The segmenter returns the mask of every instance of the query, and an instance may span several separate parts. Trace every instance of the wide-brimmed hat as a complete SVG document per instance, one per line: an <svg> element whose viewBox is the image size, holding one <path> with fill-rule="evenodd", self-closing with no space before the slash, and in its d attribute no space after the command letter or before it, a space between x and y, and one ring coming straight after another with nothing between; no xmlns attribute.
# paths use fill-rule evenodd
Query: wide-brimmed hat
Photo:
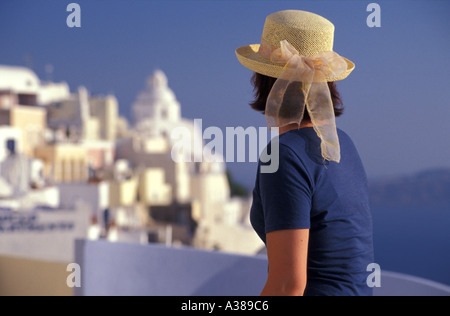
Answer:
<svg viewBox="0 0 450 316"><path fill-rule="evenodd" d="M255 72L271 77L278 78L284 67L282 64L272 62L270 58L272 52L280 47L280 41L287 41L297 50L299 54L308 57L312 57L320 53L333 51L334 33L334 25L326 19L316 14L304 11L292 10L287 10L274 13L268 16L266 19L260 44L256 44L243 46L236 50L236 54L240 63L247 68ZM341 56L347 62L347 70L338 77L331 78L327 78L327 81L338 81L344 79L354 70L355 66L353 62Z"/></svg>

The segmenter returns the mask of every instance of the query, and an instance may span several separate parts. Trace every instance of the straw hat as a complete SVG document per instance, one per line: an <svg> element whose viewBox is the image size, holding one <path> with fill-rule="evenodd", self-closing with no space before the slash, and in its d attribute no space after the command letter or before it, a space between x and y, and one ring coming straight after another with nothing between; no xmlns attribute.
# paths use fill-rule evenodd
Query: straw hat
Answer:
<svg viewBox="0 0 450 316"><path fill-rule="evenodd" d="M280 41L287 40L292 46L296 48L300 55L308 57L312 57L321 52L326 52L333 51L334 31L334 25L326 19L316 14L308 12L295 10L287 10L274 13L268 16L265 23L261 41L261 44L246 45L237 49L236 54L240 63L247 68L255 72L272 77L277 78L283 69L283 65L275 64L270 61L270 53L274 50L280 47ZM345 58L344 59L347 63L347 72L336 78L328 79L328 81L336 81L344 79L352 72L355 67L354 63Z"/></svg>

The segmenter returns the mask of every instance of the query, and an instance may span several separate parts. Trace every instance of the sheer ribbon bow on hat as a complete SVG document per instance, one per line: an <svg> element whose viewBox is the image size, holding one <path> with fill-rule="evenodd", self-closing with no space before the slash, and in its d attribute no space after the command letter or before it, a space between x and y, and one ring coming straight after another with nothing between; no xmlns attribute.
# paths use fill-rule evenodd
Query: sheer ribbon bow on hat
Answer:
<svg viewBox="0 0 450 316"><path fill-rule="evenodd" d="M281 47L274 50L270 55L271 63L285 64L268 97L265 114L269 128L276 127L282 127L294 123L301 124L306 106L315 130L321 141L322 157L326 160L340 163L340 147L336 127L333 103L327 82L339 77L347 71L347 62L335 52L323 52L311 57L301 56L297 50L285 40L280 42Z"/></svg>

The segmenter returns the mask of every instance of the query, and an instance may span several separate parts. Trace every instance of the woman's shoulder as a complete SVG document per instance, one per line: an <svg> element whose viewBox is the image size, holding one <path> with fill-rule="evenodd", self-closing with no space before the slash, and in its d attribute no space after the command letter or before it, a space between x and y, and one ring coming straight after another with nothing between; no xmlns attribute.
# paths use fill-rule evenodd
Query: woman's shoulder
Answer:
<svg viewBox="0 0 450 316"><path fill-rule="evenodd" d="M299 160L305 163L323 164L323 161L321 153L320 140L315 131L314 128L301 128L303 129L292 130L279 136L280 156L284 154L295 154Z"/></svg>
<svg viewBox="0 0 450 316"><path fill-rule="evenodd" d="M322 166L330 163L322 158L321 141L313 127L310 128L304 128L296 130L292 130L279 136L280 137L271 143L278 145L280 149L279 148L280 157L287 155L295 154L299 160L308 165L313 164L310 166ZM345 153L345 156L359 156L355 144L349 135L341 129L337 129L341 149L341 153Z"/></svg>

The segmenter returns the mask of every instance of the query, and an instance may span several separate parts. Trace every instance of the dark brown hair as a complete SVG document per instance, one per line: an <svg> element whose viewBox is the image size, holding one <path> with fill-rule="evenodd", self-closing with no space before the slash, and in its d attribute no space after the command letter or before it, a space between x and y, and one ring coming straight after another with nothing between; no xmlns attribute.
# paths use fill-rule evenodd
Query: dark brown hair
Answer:
<svg viewBox="0 0 450 316"><path fill-rule="evenodd" d="M254 88L254 94L255 98L253 102L250 103L250 106L255 110L260 112L264 114L268 97L271 90L274 84L277 79L272 77L266 76L255 72L251 78L251 82ZM342 115L344 111L343 103L340 95L337 90L335 82L328 82L328 84L334 108L335 116L338 117ZM299 93L299 100L303 99L301 90L299 86L301 83L290 84L286 93ZM310 121L309 112L305 110L303 121ZM286 106L287 112L293 107ZM281 109L283 111L283 105ZM285 113L288 115L290 113Z"/></svg>

